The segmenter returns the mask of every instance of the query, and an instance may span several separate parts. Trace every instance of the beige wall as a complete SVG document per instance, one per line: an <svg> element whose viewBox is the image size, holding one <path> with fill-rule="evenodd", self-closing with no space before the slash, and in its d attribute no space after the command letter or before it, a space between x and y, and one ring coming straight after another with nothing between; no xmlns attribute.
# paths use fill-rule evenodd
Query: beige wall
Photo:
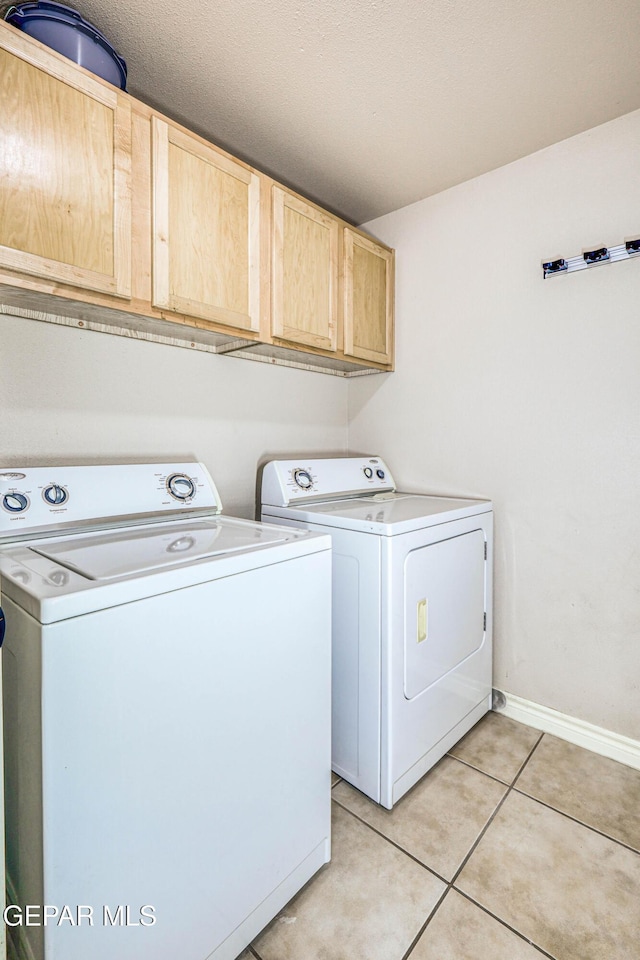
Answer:
<svg viewBox="0 0 640 960"><path fill-rule="evenodd" d="M542 257L577 254L586 246L617 243L640 232L640 115L639 111L369 224L370 231L397 248L397 373L350 381L0 315L1 464L195 457L204 460L218 483L226 512L252 516L256 465L266 457L296 453L339 454L350 448L386 456L402 486L414 490L494 498L496 513L496 687L635 738L640 738L639 686L640 482L640 259L543 282L540 267Z"/></svg>
<svg viewBox="0 0 640 960"><path fill-rule="evenodd" d="M70 462L132 461L138 458L196 458L205 462L219 488L226 513L253 517L256 467L266 456L296 453L341 454L346 448L347 382L340 378L102 334L0 315L0 388L2 419L0 434L0 465Z"/></svg>
<svg viewBox="0 0 640 960"><path fill-rule="evenodd" d="M351 450L385 455L402 486L411 490L493 497L496 517L496 567L495 687L637 739L640 731L640 260L597 267L588 272L542 281L541 259L577 255L590 246L616 244L640 232L640 112L636 112L366 225L371 232L397 249L397 373L355 380L349 386Z"/></svg>

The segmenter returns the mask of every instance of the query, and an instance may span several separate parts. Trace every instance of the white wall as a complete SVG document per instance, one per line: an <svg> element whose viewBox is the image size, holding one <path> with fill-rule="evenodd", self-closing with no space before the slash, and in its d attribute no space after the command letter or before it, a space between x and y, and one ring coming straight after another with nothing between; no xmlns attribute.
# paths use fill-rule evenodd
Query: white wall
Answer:
<svg viewBox="0 0 640 960"><path fill-rule="evenodd" d="M353 380L350 385L350 451L385 455L403 487L416 491L492 497L496 506L495 687L637 739L640 732L640 260L598 267L586 272L542 281L541 259L580 254L584 248L616 244L640 232L640 112L636 112L366 225L368 230L397 249L397 373Z"/></svg>
<svg viewBox="0 0 640 960"><path fill-rule="evenodd" d="M56 462L101 462L193 458L204 461L218 486L226 513L253 517L257 464L270 455L345 453L347 435L347 382L340 378L60 326L32 320L0 315L0 465L7 466Z"/></svg>

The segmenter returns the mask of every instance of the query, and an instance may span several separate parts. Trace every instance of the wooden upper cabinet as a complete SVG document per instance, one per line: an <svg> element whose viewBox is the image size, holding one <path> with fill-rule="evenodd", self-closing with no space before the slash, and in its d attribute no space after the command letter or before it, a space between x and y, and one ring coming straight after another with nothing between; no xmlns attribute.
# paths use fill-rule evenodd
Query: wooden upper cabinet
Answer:
<svg viewBox="0 0 640 960"><path fill-rule="evenodd" d="M155 116L152 121L153 205L153 306L246 330L259 331L260 309L259 211L260 207L260 178L253 171Z"/></svg>
<svg viewBox="0 0 640 960"><path fill-rule="evenodd" d="M394 277L393 272L393 252L345 226L344 234L344 354L353 357L385 364L392 363Z"/></svg>
<svg viewBox="0 0 640 960"><path fill-rule="evenodd" d="M154 321L174 320L175 339L205 340L225 352L352 375L375 369L393 368L393 252L332 215L140 103L4 22L0 22L0 297L12 307L95 322L128 335L132 327L141 335L155 336ZM208 331L194 337L194 326ZM157 333L167 335L164 323Z"/></svg>
<svg viewBox="0 0 640 960"><path fill-rule="evenodd" d="M0 125L0 266L41 278L127 298L131 296L131 110L127 98L39 46L9 26L0 33L0 101L3 110Z"/></svg>
<svg viewBox="0 0 640 960"><path fill-rule="evenodd" d="M335 218L274 185L272 199L272 336L291 342L331 351L336 351L338 304L338 257L339 223Z"/></svg>

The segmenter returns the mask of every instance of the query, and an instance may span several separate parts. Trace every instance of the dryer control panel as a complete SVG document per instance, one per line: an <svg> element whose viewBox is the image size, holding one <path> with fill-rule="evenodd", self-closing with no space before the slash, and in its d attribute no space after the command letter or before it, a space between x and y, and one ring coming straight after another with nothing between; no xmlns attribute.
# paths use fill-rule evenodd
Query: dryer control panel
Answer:
<svg viewBox="0 0 640 960"><path fill-rule="evenodd" d="M186 463L27 467L0 469L0 542L48 534L84 525L93 527L152 521L157 518L167 519L169 514L218 514L223 509L217 490L206 468L201 462Z"/></svg>
<svg viewBox="0 0 640 960"><path fill-rule="evenodd" d="M395 484L389 469L380 457L347 457L341 458L306 459L269 461L263 469L261 501L263 505L284 506L294 503L364 496L395 491Z"/></svg>

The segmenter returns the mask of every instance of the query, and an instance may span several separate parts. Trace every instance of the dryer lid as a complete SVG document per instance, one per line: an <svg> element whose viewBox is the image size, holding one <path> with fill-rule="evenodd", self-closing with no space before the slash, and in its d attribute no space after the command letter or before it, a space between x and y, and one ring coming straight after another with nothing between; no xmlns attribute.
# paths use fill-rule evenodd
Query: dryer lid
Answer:
<svg viewBox="0 0 640 960"><path fill-rule="evenodd" d="M135 576L165 568L279 543L291 538L284 530L252 523L238 525L225 518L205 520L173 522L139 530L125 529L53 542L44 540L29 546L33 552L90 580L99 581Z"/></svg>
<svg viewBox="0 0 640 960"><path fill-rule="evenodd" d="M307 523L319 524L388 536L405 533L457 519L491 511L492 505L490 501L387 492L372 496L302 504L281 510L264 509L273 517L289 517Z"/></svg>

